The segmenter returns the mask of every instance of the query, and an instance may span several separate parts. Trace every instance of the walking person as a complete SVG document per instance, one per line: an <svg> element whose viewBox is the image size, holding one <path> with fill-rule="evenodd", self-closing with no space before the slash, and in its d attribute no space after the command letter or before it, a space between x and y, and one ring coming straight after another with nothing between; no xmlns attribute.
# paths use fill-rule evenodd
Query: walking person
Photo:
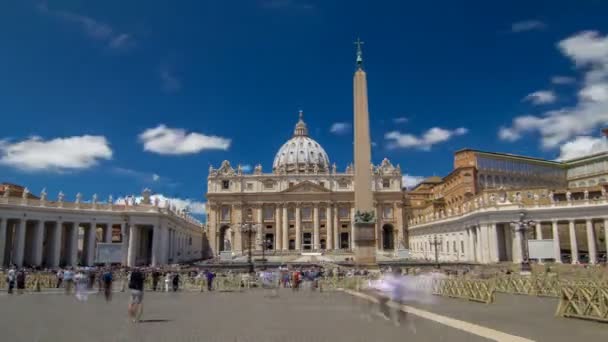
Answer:
<svg viewBox="0 0 608 342"><path fill-rule="evenodd" d="M60 288L62 284L63 280L64 273L62 269L58 269L60 270L56 273L57 282L56 283L56 288Z"/></svg>
<svg viewBox="0 0 608 342"><path fill-rule="evenodd" d="M180 277L179 273L176 272L173 277L172 280L172 286L173 292L177 292L179 288L180 278Z"/></svg>
<svg viewBox="0 0 608 342"><path fill-rule="evenodd" d="M213 281L216 275L211 271L206 271L207 285L208 292L213 290Z"/></svg>
<svg viewBox="0 0 608 342"><path fill-rule="evenodd" d="M16 272L14 268L11 268L8 272L6 278L6 279L8 286L8 294L13 294L13 290L15 286L16 278Z"/></svg>
<svg viewBox="0 0 608 342"><path fill-rule="evenodd" d="M17 273L16 277L16 281L17 293L18 294L20 295L24 293L25 286L26 282L26 274L24 269L20 269Z"/></svg>
<svg viewBox="0 0 608 342"><path fill-rule="evenodd" d="M167 272L165 276L164 283L165 281L165 292L169 292L170 287L172 279L172 274L171 272Z"/></svg>
<svg viewBox="0 0 608 342"><path fill-rule="evenodd" d="M152 273L152 287L153 291L157 291L158 282L161 275L158 271L157 269L154 269Z"/></svg>
<svg viewBox="0 0 608 342"><path fill-rule="evenodd" d="M65 294L68 295L70 294L72 287L74 283L74 275L75 277L74 271L71 270L73 269L66 269L63 273L63 281L65 289Z"/></svg>
<svg viewBox="0 0 608 342"><path fill-rule="evenodd" d="M103 286L104 294L106 301L111 301L112 293L113 274L112 273L110 268L107 268L105 272L103 274L101 278L103 282Z"/></svg>
<svg viewBox="0 0 608 342"><path fill-rule="evenodd" d="M130 300L128 311L129 317L133 323L136 323L140 320L143 313L143 302L144 280L144 276L142 272L138 269L134 268L131 273L129 278Z"/></svg>

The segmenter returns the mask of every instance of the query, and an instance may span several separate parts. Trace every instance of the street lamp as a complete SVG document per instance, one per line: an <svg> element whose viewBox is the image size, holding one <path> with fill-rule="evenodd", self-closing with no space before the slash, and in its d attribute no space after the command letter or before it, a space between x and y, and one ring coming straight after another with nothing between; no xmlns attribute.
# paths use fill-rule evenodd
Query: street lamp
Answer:
<svg viewBox="0 0 608 342"><path fill-rule="evenodd" d="M271 246L273 240L267 239L264 240L263 239L261 243L262 247L262 252L263 268L265 271L266 267L265 250Z"/></svg>
<svg viewBox="0 0 608 342"><path fill-rule="evenodd" d="M242 224L241 224L240 228L241 232L246 233L247 233L248 239L248 255L249 273L254 273L254 265L252 259L252 245L251 247L252 241L252 232L256 231L258 226L251 223L252 219L252 213L248 211L247 218L247 222Z"/></svg>
<svg viewBox="0 0 608 342"><path fill-rule="evenodd" d="M527 246L525 230L535 224L535 222L531 220L525 220L525 212L521 211L519 215L519 221L511 221L510 223L514 225L514 230L517 235L519 235L520 245L522 255L521 272L531 272L531 268L529 258L529 252Z"/></svg>
<svg viewBox="0 0 608 342"><path fill-rule="evenodd" d="M441 267L440 266L438 258L438 246L442 244L442 239L440 236L434 235L433 237L429 237L429 241L430 245L434 246L435 252L435 258L436 268L438 269Z"/></svg>

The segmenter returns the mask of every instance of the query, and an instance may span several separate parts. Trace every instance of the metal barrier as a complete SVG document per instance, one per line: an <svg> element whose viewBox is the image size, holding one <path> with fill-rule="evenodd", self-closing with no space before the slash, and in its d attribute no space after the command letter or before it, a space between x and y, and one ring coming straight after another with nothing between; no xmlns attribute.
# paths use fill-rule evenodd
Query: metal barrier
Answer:
<svg viewBox="0 0 608 342"><path fill-rule="evenodd" d="M494 281L490 280L456 278L449 278L447 279L440 279L436 281L433 290L433 294L454 298L457 298L480 302L488 304L493 302L495 298L495 285Z"/></svg>
<svg viewBox="0 0 608 342"><path fill-rule="evenodd" d="M556 314L557 316L568 317L604 322L608 322L608 286L588 285L567 285L563 284L561 288L561 293L560 300Z"/></svg>
<svg viewBox="0 0 608 342"><path fill-rule="evenodd" d="M608 282L600 279L587 279L565 280L556 276L546 275L541 276L531 276L527 277L517 276L499 277L495 278L497 292L512 294L529 295L538 296L553 297L557 298L561 296L561 289L565 286L608 286Z"/></svg>

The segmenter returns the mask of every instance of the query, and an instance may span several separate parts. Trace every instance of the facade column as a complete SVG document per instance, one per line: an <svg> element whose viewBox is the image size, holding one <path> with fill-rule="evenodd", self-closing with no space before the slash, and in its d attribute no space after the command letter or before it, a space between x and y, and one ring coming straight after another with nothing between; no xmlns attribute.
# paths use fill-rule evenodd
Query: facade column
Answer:
<svg viewBox="0 0 608 342"><path fill-rule="evenodd" d="M512 251L513 257L513 262L516 263L522 263L523 261L523 251L521 247L522 234L521 232L517 230L513 230L514 234L513 235Z"/></svg>
<svg viewBox="0 0 608 342"><path fill-rule="evenodd" d="M573 264L577 264L579 262L578 255L578 249L576 233L575 221L571 220L570 222L569 220L569 234L570 238L571 254L571 259Z"/></svg>
<svg viewBox="0 0 608 342"><path fill-rule="evenodd" d="M562 263L561 256L561 248L559 236L559 229L558 222L559 221L556 220L552 221L552 226L553 242L554 258L556 263Z"/></svg>
<svg viewBox="0 0 608 342"><path fill-rule="evenodd" d="M319 210L318 203L313 204L313 250L315 250L316 251L320 249L319 224Z"/></svg>
<svg viewBox="0 0 608 342"><path fill-rule="evenodd" d="M282 231L283 229L282 238L282 249L284 250L288 250L289 248L289 234L288 209L288 205L284 203L282 210Z"/></svg>
<svg viewBox="0 0 608 342"><path fill-rule="evenodd" d="M606 250L605 248L606 253L608 253L608 219L605 219L603 222L604 236ZM608 261L608 260L606 261L607 263Z"/></svg>
<svg viewBox="0 0 608 342"><path fill-rule="evenodd" d="M78 235L80 223L76 222L72 226L69 237L69 257L68 264L73 267L78 267Z"/></svg>
<svg viewBox="0 0 608 342"><path fill-rule="evenodd" d="M1 267L5 264L4 255L5 257L6 243L6 239L7 223L8 219L6 218L0 218L0 267Z"/></svg>
<svg viewBox="0 0 608 342"><path fill-rule="evenodd" d="M89 231L88 229L87 233L88 235L87 241L86 264L89 266L93 266L95 261L95 256L96 234L96 224L97 223L94 222L90 223Z"/></svg>
<svg viewBox="0 0 608 342"><path fill-rule="evenodd" d="M469 252L468 257L470 261L475 262L477 261L475 243L475 238L474 229L470 227L467 228L468 238L468 248Z"/></svg>
<svg viewBox="0 0 608 342"><path fill-rule="evenodd" d="M589 263L592 264L596 264L597 262L597 250L595 232L592 219L587 219L586 222L586 228L588 248L589 258Z"/></svg>
<svg viewBox="0 0 608 342"><path fill-rule="evenodd" d="M326 212L326 249L328 250L332 250L333 248L333 237L332 212L331 203L327 203Z"/></svg>
<svg viewBox="0 0 608 342"><path fill-rule="evenodd" d="M106 225L106 229L104 232L104 242L107 243L112 243L112 225L111 223L107 223Z"/></svg>
<svg viewBox="0 0 608 342"><path fill-rule="evenodd" d="M255 249L258 250L262 250L262 246L261 243L263 243L264 239L263 233L265 229L264 225L263 214L263 204L260 204L256 209L256 214L259 224L256 234L256 239L253 245L255 245Z"/></svg>
<svg viewBox="0 0 608 342"><path fill-rule="evenodd" d="M24 259L25 240L26 234L26 224L27 222L23 217L20 221L16 234L15 239L13 255L14 257L14 264L18 267L22 267Z"/></svg>
<svg viewBox="0 0 608 342"><path fill-rule="evenodd" d="M153 225L152 245L151 258L151 265L153 266L157 266L161 264L161 257L160 252L161 254L160 241L160 233L161 235L160 227L156 224L157 225Z"/></svg>
<svg viewBox="0 0 608 342"><path fill-rule="evenodd" d="M541 222L537 222L535 226L536 236L536 240L543 240L542 227L542 226Z"/></svg>
<svg viewBox="0 0 608 342"><path fill-rule="evenodd" d="M61 242L63 227L63 222L58 220L55 224L53 238L52 253L51 251L52 258L50 267L59 267L60 263L61 251Z"/></svg>
<svg viewBox="0 0 608 342"><path fill-rule="evenodd" d="M130 224L129 229L129 236L127 267L132 267L136 266L137 252L138 230L135 224Z"/></svg>
<svg viewBox="0 0 608 342"><path fill-rule="evenodd" d="M277 203L275 210L275 245L274 243L275 250L281 250L282 248L282 230L281 209L279 205Z"/></svg>
<svg viewBox="0 0 608 342"><path fill-rule="evenodd" d="M296 219L295 226L296 230L295 245L296 243L295 249L297 250L301 250L301 210L300 203L297 203L295 209L295 221Z"/></svg>
<svg viewBox="0 0 608 342"><path fill-rule="evenodd" d="M35 232L33 244L32 259L34 266L42 266L43 253L44 231L44 223L42 220L38 220L34 228Z"/></svg>
<svg viewBox="0 0 608 342"><path fill-rule="evenodd" d="M340 228L341 228L339 220L339 211L338 213L339 208L338 204L334 204L333 211L333 223L334 243L334 247L335 251L340 249Z"/></svg>

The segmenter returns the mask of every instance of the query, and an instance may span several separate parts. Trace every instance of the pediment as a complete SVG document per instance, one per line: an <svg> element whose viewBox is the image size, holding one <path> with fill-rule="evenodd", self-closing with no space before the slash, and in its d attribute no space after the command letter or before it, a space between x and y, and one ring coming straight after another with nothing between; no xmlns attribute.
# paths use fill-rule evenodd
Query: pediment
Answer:
<svg viewBox="0 0 608 342"><path fill-rule="evenodd" d="M331 192L328 189L317 184L313 183L309 181L305 181L293 186L283 191L285 193L322 193Z"/></svg>

